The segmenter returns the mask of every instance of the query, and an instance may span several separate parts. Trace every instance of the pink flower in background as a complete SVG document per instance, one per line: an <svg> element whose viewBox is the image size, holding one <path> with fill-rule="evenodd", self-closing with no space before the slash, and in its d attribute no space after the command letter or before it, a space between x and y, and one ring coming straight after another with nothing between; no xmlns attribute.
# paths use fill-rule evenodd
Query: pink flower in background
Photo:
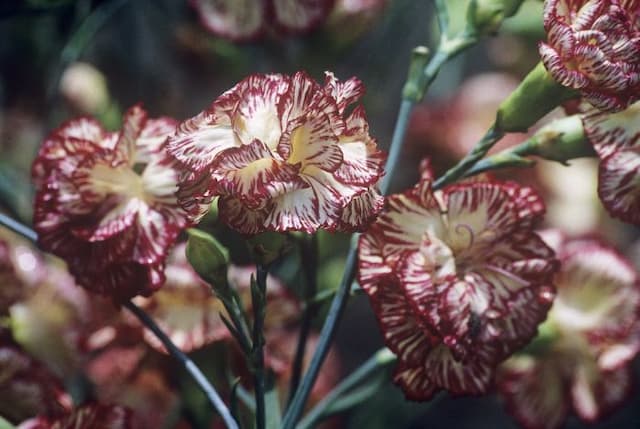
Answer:
<svg viewBox="0 0 640 429"><path fill-rule="evenodd" d="M125 300L138 294L149 294L161 286L164 280L164 258L179 232L187 225L186 212L178 205L176 195L178 173L164 153L164 143L167 136L175 131L175 121L169 118L147 119L147 113L137 105L124 115L123 126L121 132L106 132L94 119L82 118L69 121L51 133L45 141L33 165L33 177L36 187L34 226L39 236L39 243L42 248L64 259L78 284L94 292L109 296L116 300Z"/></svg>
<svg viewBox="0 0 640 429"><path fill-rule="evenodd" d="M63 417L52 419L50 418L40 417L24 422L18 426L18 429L125 429L129 429L133 428L130 410L120 406L109 406L94 403L77 408L67 415Z"/></svg>
<svg viewBox="0 0 640 429"><path fill-rule="evenodd" d="M598 419L620 404L627 397L633 378L630 364L640 348L640 286L635 269L614 249L594 239L567 240L556 232L545 235L557 250L563 267L556 276L557 296L539 337L525 350L506 361L501 367L498 385L510 411L525 427L552 429L560 427L571 409L583 420L591 422Z"/></svg>
<svg viewBox="0 0 640 429"><path fill-rule="evenodd" d="M610 114L603 112L593 112L584 116L583 121L586 136L592 144L600 159L598 187L598 194L607 211L613 216L629 223L640 224L640 145L638 141L638 136L640 132L640 102L633 104L624 111Z"/></svg>
<svg viewBox="0 0 640 429"><path fill-rule="evenodd" d="M640 98L640 2L636 0L546 0L544 8L544 24L548 37L547 43L540 43L540 52L544 65L554 78L563 85L580 91L589 102L601 110L621 110Z"/></svg>
<svg viewBox="0 0 640 429"><path fill-rule="evenodd" d="M224 222L241 233L252 234L268 231L300 231L313 232L319 229L351 231L364 229L382 207L383 201L375 187L382 174L384 156L377 148L375 140L369 135L368 125L362 106L358 105L347 114L347 109L360 98L364 91L362 83L353 77L343 83L327 72L325 86L318 84L302 71L292 77L281 75L252 75L222 95L206 110L179 125L175 135L168 142L169 151L184 168L179 191L180 201L196 220L207 212L214 197L218 196L219 215Z"/></svg>
<svg viewBox="0 0 640 429"><path fill-rule="evenodd" d="M236 41L241 41L253 39L268 31L276 31L282 33L292 33L296 34L308 32L322 24L332 9L335 0L191 0L191 3L198 13L203 26L212 33Z"/></svg>
<svg viewBox="0 0 640 429"><path fill-rule="evenodd" d="M387 345L399 358L394 378L411 400L427 400L438 390L445 389L457 394L477 394L486 392L492 380L496 365L535 336L537 326L544 320L553 297L552 276L557 267L553 252L533 231L533 226L542 218L544 203L532 189L511 183L489 182L464 183L450 186L441 191L432 191L428 172L413 189L389 197L386 210L361 238L359 245L359 283L369 296Z"/></svg>
<svg viewBox="0 0 640 429"><path fill-rule="evenodd" d="M167 262L166 272L167 280L162 289L149 298L137 297L134 301L147 311L170 338L178 348L186 352L196 350L217 341L233 339L220 316L228 317L222 303L214 294L210 286L203 282L188 263L185 254L185 244L179 244L171 253ZM268 299L265 326L267 331L289 327L298 319L301 310L299 301L288 292L284 285L276 278L269 276L267 281L268 285L267 295ZM243 267L231 266L228 273L229 283L238 293L246 310L250 313L250 278L255 272L254 267ZM152 332L145 330L144 338L153 348L165 353L164 347Z"/></svg>

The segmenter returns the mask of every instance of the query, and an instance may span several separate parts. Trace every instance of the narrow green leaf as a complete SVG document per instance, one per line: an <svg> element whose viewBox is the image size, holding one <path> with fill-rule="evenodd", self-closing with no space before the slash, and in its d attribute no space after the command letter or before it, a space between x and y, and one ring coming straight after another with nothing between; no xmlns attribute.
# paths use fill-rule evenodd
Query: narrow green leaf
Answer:
<svg viewBox="0 0 640 429"><path fill-rule="evenodd" d="M16 427L0 416L0 429L16 429Z"/></svg>
<svg viewBox="0 0 640 429"><path fill-rule="evenodd" d="M271 389L265 394L266 424L266 429L279 429L281 425L282 416L280 406L277 389Z"/></svg>
<svg viewBox="0 0 640 429"><path fill-rule="evenodd" d="M322 418L335 414L353 407L363 402L373 396L379 389L386 378L386 374L380 373L368 382L361 386L352 390L336 399L333 403L331 403L323 413Z"/></svg>

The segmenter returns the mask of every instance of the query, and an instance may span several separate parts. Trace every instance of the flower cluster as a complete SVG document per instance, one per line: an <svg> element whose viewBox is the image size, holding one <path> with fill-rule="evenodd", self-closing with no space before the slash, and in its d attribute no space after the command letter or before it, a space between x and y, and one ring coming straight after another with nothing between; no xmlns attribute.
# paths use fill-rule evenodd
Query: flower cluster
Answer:
<svg viewBox="0 0 640 429"><path fill-rule="evenodd" d="M187 224L186 212L178 205L176 195L178 173L164 151L165 138L175 130L175 122L170 118L150 119L141 107L135 106L125 114L121 132L106 132L94 119L84 118L69 121L50 134L42 146L33 165L32 173L36 187L34 226L39 236L39 243L42 248L64 259L79 285L98 293L108 295L117 300L123 300L139 294L148 294L162 285L164 280L163 269L166 253L178 234Z"/></svg>
<svg viewBox="0 0 640 429"><path fill-rule="evenodd" d="M621 403L631 387L632 370L629 364L640 349L640 284L636 273L631 264L610 247L594 239L567 240L555 232L549 232L544 237L556 247L562 266L556 277L557 295L547 320L541 329L541 334L527 349L506 361L501 368L498 385L509 409L522 424L529 428L555 429L561 426L571 408L585 421L594 421Z"/></svg>
<svg viewBox="0 0 640 429"><path fill-rule="evenodd" d="M387 209L361 238L359 245L359 283L369 296L387 345L399 358L394 378L411 400L426 400L441 388L457 394L485 392L492 381L495 367L535 335L537 326L545 317L554 295L551 278L557 268L553 252L532 230L544 211L544 204L532 189L511 183L487 182L470 182L449 186L441 191L432 191L429 173L425 173L421 181L412 189L388 198Z"/></svg>
<svg viewBox="0 0 640 429"><path fill-rule="evenodd" d="M640 224L640 158L638 136L640 132L640 101L621 112L614 113L594 112L587 114L583 117L583 122L585 134L600 158L598 189L599 196L603 204L611 215L629 223Z"/></svg>
<svg viewBox="0 0 640 429"><path fill-rule="evenodd" d="M268 31L274 31L286 34L291 32L295 34L309 32L323 22L330 12L335 0L308 0L304 1L294 0L192 0L191 3L198 13L203 26L214 34L237 41L249 40L254 39Z"/></svg>
<svg viewBox="0 0 640 429"><path fill-rule="evenodd" d="M620 110L640 98L640 3L636 0L546 0L544 11L544 24L548 37L548 42L540 44L540 52L544 65L554 78L563 85L580 91L591 104L602 110Z"/></svg>
<svg viewBox="0 0 640 429"><path fill-rule="evenodd" d="M357 105L348 115L347 110L365 92L362 83L354 78L341 82L328 72L324 87L318 84L302 71L291 77L280 75L252 75L222 95L206 110L179 125L175 135L168 140L168 151L185 169L179 185L179 197L184 206L196 219L206 213L213 198L218 196L219 215L228 225L246 235L269 231L301 231L312 232L320 228L331 230L362 230L382 207L383 199L374 188L382 174L383 154L377 149L375 140L370 136L363 108Z"/></svg>

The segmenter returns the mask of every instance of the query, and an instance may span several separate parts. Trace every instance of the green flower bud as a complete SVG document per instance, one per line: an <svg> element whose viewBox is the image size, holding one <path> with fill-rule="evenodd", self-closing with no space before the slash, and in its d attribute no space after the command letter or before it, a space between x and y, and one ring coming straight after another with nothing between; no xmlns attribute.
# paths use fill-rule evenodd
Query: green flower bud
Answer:
<svg viewBox="0 0 640 429"><path fill-rule="evenodd" d="M496 33L505 19L515 15L524 0L472 0L469 5L468 14L468 21L478 34L492 34Z"/></svg>
<svg viewBox="0 0 640 429"><path fill-rule="evenodd" d="M555 81L540 62L536 67L529 73L516 89L499 107L496 120L496 128L503 132L524 132L541 118L563 102L579 95L577 92L561 85Z"/></svg>
<svg viewBox="0 0 640 429"><path fill-rule="evenodd" d="M229 255L228 250L221 245L213 236L201 230L191 228L187 230L189 236L186 249L186 255L189 262L200 277L210 285L216 294L222 297L229 296L230 291L227 278L227 271L229 264Z"/></svg>
<svg viewBox="0 0 640 429"><path fill-rule="evenodd" d="M553 121L537 131L521 149L517 151L520 155L535 155L545 159L559 162L565 164L572 159L596 155L593 148L585 135L582 121L579 115L575 115Z"/></svg>
<svg viewBox="0 0 640 429"><path fill-rule="evenodd" d="M290 250L293 244L289 236L285 234L274 232L266 232L254 236L247 240L249 248L254 260L259 264L265 266L269 265L281 257Z"/></svg>

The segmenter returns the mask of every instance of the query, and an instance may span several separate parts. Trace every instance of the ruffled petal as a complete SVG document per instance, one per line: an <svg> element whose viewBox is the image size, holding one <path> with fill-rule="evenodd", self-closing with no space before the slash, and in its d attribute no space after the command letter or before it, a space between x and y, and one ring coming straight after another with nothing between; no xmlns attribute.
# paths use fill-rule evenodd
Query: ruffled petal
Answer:
<svg viewBox="0 0 640 429"><path fill-rule="evenodd" d="M216 181L216 189L218 193L225 195L237 195L244 205L253 209L261 207L270 199L294 190L309 187L299 176L299 167L275 159L267 146L259 140L254 140L251 144L229 149L212 165L213 177Z"/></svg>
<svg viewBox="0 0 640 429"><path fill-rule="evenodd" d="M625 110L617 113L611 113L593 112L583 116L584 129L588 139L593 145L601 160L607 159L610 155L621 150L633 148L637 146L640 135L640 102L632 105Z"/></svg>
<svg viewBox="0 0 640 429"><path fill-rule="evenodd" d="M225 0L221 1L213 0L194 0L191 3L198 12L202 25L214 34L234 40L238 41L251 39L257 36L262 30L265 19L266 11L266 3L262 0Z"/></svg>
<svg viewBox="0 0 640 429"><path fill-rule="evenodd" d="M557 372L552 363L547 361L539 361L527 356L516 356L504 363L501 368L497 382L498 387L506 402L507 409L524 427L532 429L558 429L564 421L568 412L569 405L565 394L566 390L562 374Z"/></svg>
<svg viewBox="0 0 640 429"><path fill-rule="evenodd" d="M300 33L310 31L322 22L329 13L333 5L333 0L311 0L303 2L295 0L272 0L273 15L277 26L287 32Z"/></svg>

